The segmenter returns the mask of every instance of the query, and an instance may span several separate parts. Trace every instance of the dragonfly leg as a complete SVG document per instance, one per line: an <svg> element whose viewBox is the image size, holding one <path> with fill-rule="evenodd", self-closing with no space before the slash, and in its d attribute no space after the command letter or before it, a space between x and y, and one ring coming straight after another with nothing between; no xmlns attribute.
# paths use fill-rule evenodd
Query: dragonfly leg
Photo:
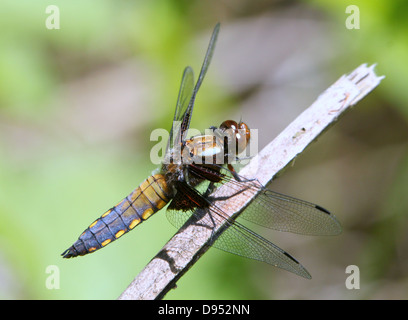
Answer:
<svg viewBox="0 0 408 320"><path fill-rule="evenodd" d="M231 173L236 181L241 182L242 182L242 180L240 176L238 174L235 169L232 165L232 164L227 163L229 164L227 164L228 169Z"/></svg>
<svg viewBox="0 0 408 320"><path fill-rule="evenodd" d="M210 218L210 220L212 224L212 226L210 226L211 230L211 234L210 239L212 240L215 234L215 229L216 225L212 215L210 211L208 211L208 214Z"/></svg>
<svg viewBox="0 0 408 320"><path fill-rule="evenodd" d="M206 192L204 194L205 199L207 197L214 191L215 191L216 187L215 183L213 182L211 182L207 188Z"/></svg>
<svg viewBox="0 0 408 320"><path fill-rule="evenodd" d="M235 180L239 182L249 182L257 180L255 178L251 179L243 177L238 174L235 169L232 165L233 164L228 164L227 167L228 167L228 171L232 174Z"/></svg>

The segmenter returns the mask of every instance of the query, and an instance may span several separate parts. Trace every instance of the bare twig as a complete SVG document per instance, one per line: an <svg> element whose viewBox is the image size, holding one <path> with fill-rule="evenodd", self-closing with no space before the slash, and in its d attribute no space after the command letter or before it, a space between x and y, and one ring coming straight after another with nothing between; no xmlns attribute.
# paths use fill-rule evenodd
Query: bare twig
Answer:
<svg viewBox="0 0 408 320"><path fill-rule="evenodd" d="M375 76L374 69L375 65L368 67L364 63L348 75L343 76L324 92L318 98L312 105L301 114L283 131L255 157L239 173L245 177L256 178L261 184L266 185L291 162L313 141L325 130L330 126L335 123L339 116L351 106L355 104L376 87L384 77ZM208 249L226 227L221 224L212 229L193 222L189 220L139 274L118 299L161 299L170 289L174 288L177 281ZM234 197L234 201L217 201L217 206L234 219L240 214L256 195L247 190ZM236 193L236 188L229 188L227 183L215 191L214 197L225 198L233 192Z"/></svg>

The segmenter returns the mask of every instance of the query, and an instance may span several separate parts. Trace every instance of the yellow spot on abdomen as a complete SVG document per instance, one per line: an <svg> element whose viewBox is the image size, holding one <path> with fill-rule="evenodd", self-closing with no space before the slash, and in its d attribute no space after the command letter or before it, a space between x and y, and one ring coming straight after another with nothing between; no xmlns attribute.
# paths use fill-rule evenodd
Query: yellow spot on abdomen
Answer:
<svg viewBox="0 0 408 320"><path fill-rule="evenodd" d="M142 215L142 219L145 220L149 218L154 212L155 211L151 208L149 208L145 210Z"/></svg>
<svg viewBox="0 0 408 320"><path fill-rule="evenodd" d="M116 238L118 238L124 234L125 232L125 230L122 230L118 231L115 235Z"/></svg>
<svg viewBox="0 0 408 320"><path fill-rule="evenodd" d="M90 228L91 228L96 225L96 223L100 220L97 220L93 222L89 227Z"/></svg>
<svg viewBox="0 0 408 320"><path fill-rule="evenodd" d="M129 228L130 229L132 229L139 224L141 220L137 218L135 219L130 223Z"/></svg>
<svg viewBox="0 0 408 320"><path fill-rule="evenodd" d="M92 247L88 249L89 254L90 253L96 250L98 248L94 247Z"/></svg>
<svg viewBox="0 0 408 320"><path fill-rule="evenodd" d="M113 209L110 209L101 216L102 218L107 216L112 210Z"/></svg>
<svg viewBox="0 0 408 320"><path fill-rule="evenodd" d="M111 242L111 239L108 239L104 241L100 244L103 246L105 246Z"/></svg>

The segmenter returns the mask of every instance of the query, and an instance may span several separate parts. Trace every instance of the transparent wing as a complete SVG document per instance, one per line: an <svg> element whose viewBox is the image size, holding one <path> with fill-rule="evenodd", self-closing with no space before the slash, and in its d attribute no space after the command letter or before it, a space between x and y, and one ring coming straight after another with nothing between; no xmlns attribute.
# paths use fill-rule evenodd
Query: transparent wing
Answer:
<svg viewBox="0 0 408 320"><path fill-rule="evenodd" d="M277 230L308 235L336 235L341 233L341 225L334 215L325 209L317 205L285 195L277 193L268 189L263 188L262 192L255 198L248 208L245 209L239 217L247 220L262 226Z"/></svg>
<svg viewBox="0 0 408 320"><path fill-rule="evenodd" d="M209 208L199 209L194 214L201 218L198 222L212 228L217 223L225 222L228 227L217 239L214 243L213 246L219 249L241 256L256 260L265 262L272 265L289 271L306 278L310 279L311 277L307 270L295 259L289 254L269 241L237 222L230 220L224 212L223 212L213 204ZM194 211L180 211L167 209L166 214L168 219L176 228L180 228L192 215Z"/></svg>
<svg viewBox="0 0 408 320"><path fill-rule="evenodd" d="M194 75L193 71L191 67L186 67L183 73L182 79L178 96L175 112L167 146L167 151L172 148L176 145L181 142L182 131L180 133L181 122L188 107L192 97L194 90Z"/></svg>
<svg viewBox="0 0 408 320"><path fill-rule="evenodd" d="M193 110L194 105L196 96L199 89L202 83L211 61L215 47L215 45L218 35L220 27L219 22L215 27L212 34L209 44L200 73L198 77L197 82L194 88L193 93L186 111L182 117L183 119L181 125L181 132L182 134L181 139L185 141L188 128L189 128Z"/></svg>
<svg viewBox="0 0 408 320"><path fill-rule="evenodd" d="M298 261L285 251L266 239L235 221L221 234L221 235L215 242L213 246L219 249L238 255L256 260L265 262L272 265L286 270L310 280L311 276L309 273Z"/></svg>
<svg viewBox="0 0 408 320"><path fill-rule="evenodd" d="M192 67L187 67L184 71L178 97L174 119L167 146L167 151L182 141L185 140L187 131L189 127L192 115L196 95L201 85L210 63L214 50L220 27L219 22L214 28L206 54L204 60L196 85L194 87L194 77Z"/></svg>
<svg viewBox="0 0 408 320"><path fill-rule="evenodd" d="M238 181L228 175L224 175L223 181L228 183L229 188L236 190L237 194L242 190L250 190L258 193L247 208L240 214L238 219L243 219L268 228L280 231L309 235L336 235L341 233L341 225L334 215L327 210L315 204L275 192L266 188L256 180L248 180L238 175L241 181ZM230 201L234 201L232 196Z"/></svg>

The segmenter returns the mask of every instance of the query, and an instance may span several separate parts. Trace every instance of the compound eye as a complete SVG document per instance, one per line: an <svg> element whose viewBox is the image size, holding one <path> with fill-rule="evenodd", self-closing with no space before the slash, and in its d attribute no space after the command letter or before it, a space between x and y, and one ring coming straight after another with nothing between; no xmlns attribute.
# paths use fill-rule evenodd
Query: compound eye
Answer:
<svg viewBox="0 0 408 320"><path fill-rule="evenodd" d="M225 131L226 130L231 129L235 132L237 131L238 127L238 123L232 120L227 120L223 122L222 123L219 128Z"/></svg>
<svg viewBox="0 0 408 320"><path fill-rule="evenodd" d="M250 129L246 123L242 122L241 121L238 125L239 129L239 132L244 134L246 138L247 142L248 143L250 139Z"/></svg>
<svg viewBox="0 0 408 320"><path fill-rule="evenodd" d="M238 154L244 151L248 144L250 139L250 130L247 124L243 122L240 122L238 125L239 130L238 128L236 135L237 148L237 152Z"/></svg>

